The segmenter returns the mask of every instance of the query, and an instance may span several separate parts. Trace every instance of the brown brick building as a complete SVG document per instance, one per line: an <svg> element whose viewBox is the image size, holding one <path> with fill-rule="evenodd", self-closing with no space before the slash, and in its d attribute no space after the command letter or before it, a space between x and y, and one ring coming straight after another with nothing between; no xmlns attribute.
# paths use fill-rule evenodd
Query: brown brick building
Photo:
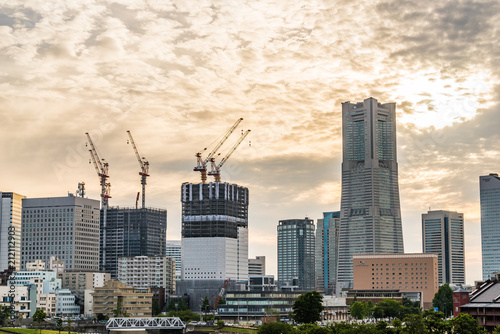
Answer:
<svg viewBox="0 0 500 334"><path fill-rule="evenodd" d="M353 280L354 290L400 290L403 294L422 293L422 304L424 308L430 308L432 305L432 300L435 294L438 290L438 256L434 254L411 253L413 254L375 254L353 255Z"/></svg>
<svg viewBox="0 0 500 334"><path fill-rule="evenodd" d="M150 317L152 310L152 300L153 294L151 293L149 288L143 288L127 287L124 283L111 280L104 283L104 287L97 287L92 295L93 297L93 310L94 314L101 314L106 315L109 317L114 317L114 310L120 309L120 314L117 316L140 317Z"/></svg>

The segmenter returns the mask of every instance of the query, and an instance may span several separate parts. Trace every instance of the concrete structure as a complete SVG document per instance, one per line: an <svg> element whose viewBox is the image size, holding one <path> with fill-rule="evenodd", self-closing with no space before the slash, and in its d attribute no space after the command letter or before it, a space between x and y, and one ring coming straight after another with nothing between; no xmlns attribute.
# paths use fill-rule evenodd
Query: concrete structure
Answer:
<svg viewBox="0 0 500 334"><path fill-rule="evenodd" d="M69 195L65 197L23 199L23 219L21 261L21 268L25 270L27 262L32 262L38 259L48 263L51 256L56 256L65 262L66 268L70 270L98 270L99 252L99 201Z"/></svg>
<svg viewBox="0 0 500 334"><path fill-rule="evenodd" d="M451 211L446 211L440 210L438 211L430 211L426 214L422 214L422 230L423 252L436 254L438 255L439 277L439 284L449 283L450 284L465 284L465 263L464 240L464 221L463 214Z"/></svg>
<svg viewBox="0 0 500 334"><path fill-rule="evenodd" d="M36 286L32 285L22 286L15 286L14 290L12 291L10 286L3 285L5 286L0 286L0 305L10 307L12 299L11 294L14 293L14 311L16 318L23 318L32 317L36 310Z"/></svg>
<svg viewBox="0 0 500 334"><path fill-rule="evenodd" d="M67 317L79 316L81 312L80 311L80 306L76 304L75 295L71 293L71 291L67 289L61 289L56 292L56 313L58 316Z"/></svg>
<svg viewBox="0 0 500 334"><path fill-rule="evenodd" d="M101 271L110 273L112 279L116 279L118 274L118 259L122 257L145 256L161 256L165 254L166 233L167 223L167 211L162 209L146 208L137 209L112 207L114 208L101 209L100 267Z"/></svg>
<svg viewBox="0 0 500 334"><path fill-rule="evenodd" d="M480 176L480 194L481 216L481 235L482 257L482 276L483 280L489 279L491 274L500 270L500 242L500 178L497 173L492 173L486 176Z"/></svg>
<svg viewBox="0 0 500 334"><path fill-rule="evenodd" d="M85 290L84 293L84 316L88 317L92 317L94 315L93 304L93 298L92 294L94 293L94 290Z"/></svg>
<svg viewBox="0 0 500 334"><path fill-rule="evenodd" d="M65 272L65 268L64 261L54 256L51 256L49 260L48 266L47 268L48 270L56 272L58 275L61 274Z"/></svg>
<svg viewBox="0 0 500 334"><path fill-rule="evenodd" d="M339 224L340 226L340 211L334 212L323 212L323 219L318 219L316 229L315 254L316 289L319 293L330 295L335 294L338 256Z"/></svg>
<svg viewBox="0 0 500 334"><path fill-rule="evenodd" d="M110 318L114 316L113 310L119 309L119 317L125 314L129 317L150 317L152 309L152 300L153 294L151 293L149 288L141 288L127 287L124 283L111 280L105 283L104 287L95 288L93 295L93 302L94 314L101 314L106 315Z"/></svg>
<svg viewBox="0 0 500 334"><path fill-rule="evenodd" d="M118 259L118 280L129 286L147 288L157 287L160 288L164 288L168 294L175 294L175 261L172 257L162 256L151 257L143 256L138 256L136 257L124 257Z"/></svg>
<svg viewBox="0 0 500 334"><path fill-rule="evenodd" d="M32 279L35 278L40 280L40 282L47 281L55 281L57 278L56 273L49 271L40 271L34 272L22 271L18 271L13 274L14 278L13 282L11 281L8 282L9 286L12 283L17 286L22 286L32 284Z"/></svg>
<svg viewBox="0 0 500 334"><path fill-rule="evenodd" d="M248 291L277 291L278 289L277 285L275 283L274 276L272 275L262 276L256 275L254 276L249 276L248 287Z"/></svg>
<svg viewBox="0 0 500 334"><path fill-rule="evenodd" d="M362 102L356 103L342 103L343 143L342 181L341 208L339 232L339 248L337 278L337 293L344 288L352 287L352 256L356 254L403 253L403 241L399 193L396 136L396 103L379 104L376 99L368 98Z"/></svg>
<svg viewBox="0 0 500 334"><path fill-rule="evenodd" d="M367 290L349 289L346 293L346 304L351 305L356 301L361 302L365 301L366 302L371 301L374 306L379 302L385 299L392 299L402 303L403 299L403 292L398 289L384 290Z"/></svg>
<svg viewBox="0 0 500 334"><path fill-rule="evenodd" d="M62 281L62 288L70 290L78 299L78 305L80 305L82 311L84 311L86 300L86 291L93 291L97 287L103 287L106 281L110 281L111 277L109 273L89 272L82 272L79 271L75 272L65 272L58 275Z"/></svg>
<svg viewBox="0 0 500 334"><path fill-rule="evenodd" d="M248 213L249 193L247 188L232 184L219 182L202 184L183 183L181 189L182 213L182 280L203 280L210 279L223 281L228 278L247 281L248 277Z"/></svg>
<svg viewBox="0 0 500 334"><path fill-rule="evenodd" d="M256 256L256 258L254 259L248 259L248 275L251 276L265 276L266 260L265 256Z"/></svg>
<svg viewBox="0 0 500 334"><path fill-rule="evenodd" d="M182 265L182 249L181 240L167 240L166 243L166 251L165 255L174 259L175 261L175 279L180 281L181 277Z"/></svg>
<svg viewBox="0 0 500 334"><path fill-rule="evenodd" d="M294 278L298 278L298 283L299 289L306 291L310 291L315 289L315 248L314 221L306 217L303 219L296 219L280 220L277 228L278 274L278 281L280 286L292 284Z"/></svg>
<svg viewBox="0 0 500 334"><path fill-rule="evenodd" d="M218 304L218 314L221 319L236 322L244 322L246 323L262 321L264 317L274 315L270 312L274 311L278 312L280 317L287 318L292 311L293 303L304 292L262 291L258 293L251 291L232 291L226 293L226 304L222 305Z"/></svg>
<svg viewBox="0 0 500 334"><path fill-rule="evenodd" d="M21 236L22 214L22 201L25 197L16 193L10 192L0 192L0 271L8 270L9 266L14 266L16 270L20 270L21 256Z"/></svg>
<svg viewBox="0 0 500 334"><path fill-rule="evenodd" d="M406 295L417 292L422 292L422 301L424 310L432 306L432 300L439 287L438 280L438 256L435 254L420 254L375 254L355 255L353 258L353 281L355 290L382 290L399 291Z"/></svg>
<svg viewBox="0 0 500 334"><path fill-rule="evenodd" d="M460 306L460 312L468 314L472 316L478 320L479 325L484 326L489 333L492 333L495 328L500 325L500 272L496 272L492 274L491 279L484 281L477 282L476 289L469 296L469 303Z"/></svg>
<svg viewBox="0 0 500 334"><path fill-rule="evenodd" d="M325 295L327 296L323 296L323 303L324 309L321 315L321 322L330 322L347 321L349 314L349 310L347 305L346 298L331 296Z"/></svg>
<svg viewBox="0 0 500 334"><path fill-rule="evenodd" d="M26 263L26 271L45 271L46 267L44 262L40 260L35 260L34 262L30 262Z"/></svg>

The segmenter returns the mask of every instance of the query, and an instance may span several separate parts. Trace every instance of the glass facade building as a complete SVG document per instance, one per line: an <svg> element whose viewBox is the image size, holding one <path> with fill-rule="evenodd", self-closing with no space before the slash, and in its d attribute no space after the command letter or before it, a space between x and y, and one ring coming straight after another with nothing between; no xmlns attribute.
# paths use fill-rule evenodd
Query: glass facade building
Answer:
<svg viewBox="0 0 500 334"><path fill-rule="evenodd" d="M482 280L490 279L493 272L500 271L500 178L497 173L492 173L486 176L480 176L480 196L481 218L481 232L482 254Z"/></svg>
<svg viewBox="0 0 500 334"><path fill-rule="evenodd" d="M339 249L337 275L337 294L344 288L352 288L353 263L351 258L356 254L391 253L403 253L403 242L400 205L398 179L398 170L396 146L396 103L379 104L376 99L368 98L362 102L356 103L344 102L342 108L343 150L341 207L339 233Z"/></svg>
<svg viewBox="0 0 500 334"><path fill-rule="evenodd" d="M167 211L163 209L143 208L137 209L112 207L101 209L100 250L100 269L110 273L112 279L117 279L118 269L118 258L123 257L146 256L158 256L165 255L166 247Z"/></svg>
<svg viewBox="0 0 500 334"><path fill-rule="evenodd" d="M316 229L315 261L316 283L316 289L318 292L330 295L335 293L335 285L337 272L338 250L338 244L340 217L340 212L323 212L323 219L318 219Z"/></svg>
<svg viewBox="0 0 500 334"><path fill-rule="evenodd" d="M464 225L464 221L463 214L455 212L438 210L440 211L430 211L426 214L422 214L422 231L423 253L432 253L438 255L438 262L439 284L465 284Z"/></svg>
<svg viewBox="0 0 500 334"><path fill-rule="evenodd" d="M296 219L280 220L277 229L278 243L277 241L278 259L278 280L280 286L289 285L294 285L294 279L298 284L298 288L305 291L315 290L315 228L313 220L307 218L301 219Z"/></svg>

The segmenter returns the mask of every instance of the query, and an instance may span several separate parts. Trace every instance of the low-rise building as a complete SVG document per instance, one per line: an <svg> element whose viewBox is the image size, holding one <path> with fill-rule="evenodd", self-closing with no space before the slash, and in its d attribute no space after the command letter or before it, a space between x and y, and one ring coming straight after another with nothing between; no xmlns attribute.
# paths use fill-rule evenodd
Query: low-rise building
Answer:
<svg viewBox="0 0 500 334"><path fill-rule="evenodd" d="M458 289L453 291L453 316L456 317L461 312L460 310L461 306L469 303L469 294L470 292L464 289L460 288Z"/></svg>
<svg viewBox="0 0 500 334"><path fill-rule="evenodd" d="M76 304L75 296L70 290L66 289L59 289L56 294L56 315L66 317L76 316L80 315L80 306Z"/></svg>
<svg viewBox="0 0 500 334"><path fill-rule="evenodd" d="M115 316L114 311L118 310L118 316L126 315L130 317L150 317L152 309L152 300L153 294L151 293L149 288L139 288L126 286L126 284L121 282L111 280L104 283L104 286L96 288L92 294L93 298L93 302L94 314L101 314L110 317Z"/></svg>
<svg viewBox="0 0 500 334"><path fill-rule="evenodd" d="M16 286L12 291L10 286L2 285L4 286L0 286L0 305L9 307L12 305L14 306L15 318L21 318L32 317L36 309L36 285ZM15 294L13 301L11 296L10 296L13 292Z"/></svg>
<svg viewBox="0 0 500 334"><path fill-rule="evenodd" d="M426 254L418 253L410 254L375 254L353 255L353 278L354 290L398 290L404 295L415 301L421 294L421 305L426 309L432 307L432 300L435 294L438 290L439 274L438 267L438 256L435 254Z"/></svg>
<svg viewBox="0 0 500 334"><path fill-rule="evenodd" d="M173 258L165 256L156 256L152 257L144 256L137 256L135 257L122 257L118 259L118 281L122 282L129 286L148 288L154 287L165 288L167 294L175 294L175 261Z"/></svg>
<svg viewBox="0 0 500 334"><path fill-rule="evenodd" d="M323 303L324 309L321 315L323 322L342 321L347 321L349 314L346 298L331 296L323 296Z"/></svg>
<svg viewBox="0 0 500 334"><path fill-rule="evenodd" d="M96 287L103 287L105 282L111 279L110 273L90 272L85 272L77 271L75 272L65 272L59 275L62 281L62 288L68 289L77 296L78 303L82 309L81 311L84 311L85 297L86 299L85 291L89 290L93 291Z"/></svg>
<svg viewBox="0 0 500 334"><path fill-rule="evenodd" d="M45 271L46 267L44 262L41 260L38 259L33 262L30 262L26 263L26 271L31 271L29 272L38 271Z"/></svg>

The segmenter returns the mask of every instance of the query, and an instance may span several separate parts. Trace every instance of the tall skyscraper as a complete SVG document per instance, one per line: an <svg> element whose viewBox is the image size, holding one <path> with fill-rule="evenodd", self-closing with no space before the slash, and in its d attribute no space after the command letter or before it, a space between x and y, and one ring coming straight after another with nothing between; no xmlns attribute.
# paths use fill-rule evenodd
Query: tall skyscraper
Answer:
<svg viewBox="0 0 500 334"><path fill-rule="evenodd" d="M316 284L316 289L318 292L330 295L335 293L335 287L337 271L338 251L338 244L340 217L340 212L323 212L323 219L318 219L316 229L315 260Z"/></svg>
<svg viewBox="0 0 500 334"><path fill-rule="evenodd" d="M176 281L181 279L182 257L182 251L181 240L167 240L166 243L166 256L173 258L175 261L175 277Z"/></svg>
<svg viewBox="0 0 500 334"><path fill-rule="evenodd" d="M482 275L483 280L490 279L492 273L500 270L500 183L500 178L497 173L492 173L486 176L480 176L480 195L481 217L481 232L482 254Z"/></svg>
<svg viewBox="0 0 500 334"><path fill-rule="evenodd" d="M339 238L339 256L337 280L337 294L345 287L352 287L353 264L352 259L354 254L393 253L403 253L403 242L398 182L398 171L396 141L396 103L379 104L376 99L368 98L362 102L356 103L342 103L343 145L341 208Z"/></svg>
<svg viewBox="0 0 500 334"><path fill-rule="evenodd" d="M167 211L163 209L145 208L136 209L111 207L106 209L106 219L104 219L104 209L101 209L100 262L101 270L111 273L111 279L116 279L118 272L118 258L123 257L146 256L160 256L165 255L166 247Z"/></svg>
<svg viewBox="0 0 500 334"><path fill-rule="evenodd" d="M313 220L306 218L302 219L296 219L280 220L277 229L278 243L277 241L278 259L278 281L281 286L287 285L293 285L294 279L298 279L298 283L299 289L309 291L315 289L315 229Z"/></svg>
<svg viewBox="0 0 500 334"><path fill-rule="evenodd" d="M422 214L422 229L423 253L433 253L438 255L439 284L449 283L450 284L465 284L465 270L464 247L464 223L463 214L451 211L430 211L426 214Z"/></svg>
<svg viewBox="0 0 500 334"><path fill-rule="evenodd" d="M21 248L21 236L22 214L22 200L24 196L11 192L0 192L0 271L3 271L9 268L9 265L14 267L16 271L20 270Z"/></svg>
<svg viewBox="0 0 500 334"><path fill-rule="evenodd" d="M181 189L182 213L182 280L224 280L228 278L232 280L248 280L248 214L249 194L247 188L233 184L218 182L197 184L183 183Z"/></svg>
<svg viewBox="0 0 500 334"><path fill-rule="evenodd" d="M99 270L99 209L100 205L99 200L77 197L70 194L66 197L40 198L33 198L23 199L22 206L22 232L21 269L25 271L27 262L33 262L39 259L48 264L51 256L55 256L64 261L65 269L70 270L95 271Z"/></svg>

